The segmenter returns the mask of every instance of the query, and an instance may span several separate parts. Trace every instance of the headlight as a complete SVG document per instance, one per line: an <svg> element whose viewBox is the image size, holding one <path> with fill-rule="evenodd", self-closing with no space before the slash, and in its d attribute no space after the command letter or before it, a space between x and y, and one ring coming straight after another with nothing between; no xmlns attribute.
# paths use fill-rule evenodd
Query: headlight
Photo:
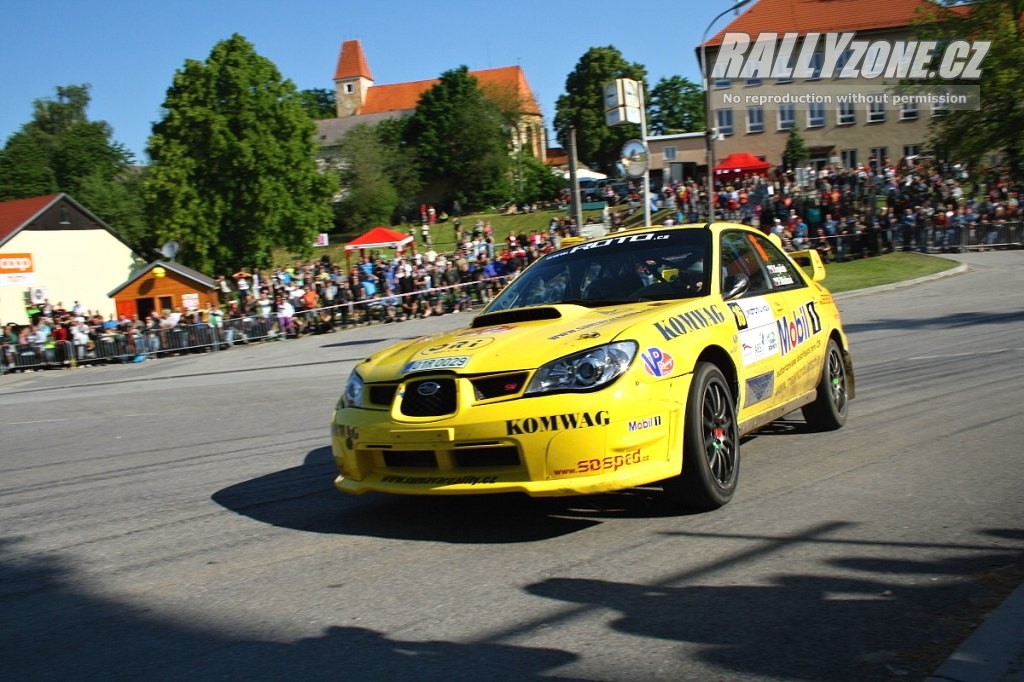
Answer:
<svg viewBox="0 0 1024 682"><path fill-rule="evenodd" d="M364 382L354 369L348 379L343 395L343 407L361 407L364 384Z"/></svg>
<svg viewBox="0 0 1024 682"><path fill-rule="evenodd" d="M550 392L569 391L587 391L596 389L608 384L626 371L636 354L637 346L635 342L627 341L608 344L563 357L542 366L534 375L525 391L526 395Z"/></svg>

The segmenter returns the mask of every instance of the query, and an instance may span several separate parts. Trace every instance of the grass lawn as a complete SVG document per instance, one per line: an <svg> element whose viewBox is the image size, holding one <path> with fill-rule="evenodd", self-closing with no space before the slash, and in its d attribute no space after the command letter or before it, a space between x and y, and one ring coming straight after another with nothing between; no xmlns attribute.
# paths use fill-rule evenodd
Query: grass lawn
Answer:
<svg viewBox="0 0 1024 682"><path fill-rule="evenodd" d="M955 267L956 262L919 253L898 252L870 258L827 265L827 277L824 283L833 293L837 293L916 278ZM471 230L477 219L489 221L493 228L498 251L510 232L545 231L552 218L561 218L567 215L566 211L544 210L529 214L508 215L496 213L482 213L465 215L462 219L463 230ZM434 226L431 231L434 248L440 253L453 253L455 245L453 225L448 221ZM359 234L332 236L333 243L327 247L317 247L312 256L317 259L326 253L335 263L345 263L344 244ZM273 255L273 266L287 266L296 264L297 259L284 250L276 250ZM637 211L627 222L627 226L640 226L643 221L643 211ZM584 211L583 216L584 223L592 217L600 218L601 211ZM659 224L668 211L652 213L652 223ZM416 232L417 249L422 249L418 226ZM406 226L393 228L405 232L410 228ZM386 250L387 257L392 257L395 251Z"/></svg>
<svg viewBox="0 0 1024 682"><path fill-rule="evenodd" d="M956 267L957 263L947 259L911 252L897 252L869 258L826 265L827 276L823 284L834 293L877 286L917 278Z"/></svg>
<svg viewBox="0 0 1024 682"><path fill-rule="evenodd" d="M529 214L507 215L493 212L462 215L462 231L471 230L478 219L491 222L498 251L509 233L513 230L517 233L535 231L546 231L552 218L560 219L568 215L567 211L551 210L544 210ZM362 232L356 232L351 234L331 235L331 244L326 247L315 247L312 259L317 259L326 254L335 262L345 263L344 244L357 237ZM452 253L455 248L454 230L450 220L432 227L431 232L434 249L440 253ZM274 267L284 267L296 264L296 257L285 250L279 249L272 253L272 263ZM601 211L583 211L584 222L593 217L601 219ZM415 225L415 230L417 250L423 250L419 226ZM637 212L630 224L640 225L643 221L643 212ZM390 228L407 234L411 225L404 225ZM384 250L389 258L394 256L394 250ZM661 222L652 216L652 222Z"/></svg>

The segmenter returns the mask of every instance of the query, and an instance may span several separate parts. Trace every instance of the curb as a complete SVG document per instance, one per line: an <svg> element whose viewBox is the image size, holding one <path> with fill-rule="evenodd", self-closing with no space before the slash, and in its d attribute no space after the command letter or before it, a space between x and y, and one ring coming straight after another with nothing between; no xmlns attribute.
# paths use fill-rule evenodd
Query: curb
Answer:
<svg viewBox="0 0 1024 682"><path fill-rule="evenodd" d="M834 298L840 300L846 298L853 298L883 291L912 286L931 281L965 273L970 269L968 265L961 263L955 267L939 272L913 279L890 283L862 289L859 289L833 294ZM827 276L824 285L828 287L827 280Z"/></svg>
<svg viewBox="0 0 1024 682"><path fill-rule="evenodd" d="M1024 585L1020 585L951 656L924 682L1024 682Z"/></svg>

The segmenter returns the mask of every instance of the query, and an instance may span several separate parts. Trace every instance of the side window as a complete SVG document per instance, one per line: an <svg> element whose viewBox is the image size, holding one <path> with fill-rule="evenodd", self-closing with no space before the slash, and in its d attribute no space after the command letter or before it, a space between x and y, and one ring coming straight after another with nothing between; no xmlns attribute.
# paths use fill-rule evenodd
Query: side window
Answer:
<svg viewBox="0 0 1024 682"><path fill-rule="evenodd" d="M744 296L762 295L768 292L800 288L806 285L797 268L788 257L765 236L751 234L744 232L725 232L722 236L721 246L722 260L722 285L723 291L729 288L729 278L739 274L744 274L749 278L750 284Z"/></svg>
<svg viewBox="0 0 1024 682"><path fill-rule="evenodd" d="M755 236L756 248L759 254L765 262L768 278L769 287L773 290L785 290L803 288L806 284L797 267L787 256L766 237L762 236Z"/></svg>
<svg viewBox="0 0 1024 682"><path fill-rule="evenodd" d="M721 240L722 284L723 291L729 288L732 278L741 274L746 276L751 281L745 295L759 295L770 291L767 274L755 252L758 242L745 232L723 232Z"/></svg>

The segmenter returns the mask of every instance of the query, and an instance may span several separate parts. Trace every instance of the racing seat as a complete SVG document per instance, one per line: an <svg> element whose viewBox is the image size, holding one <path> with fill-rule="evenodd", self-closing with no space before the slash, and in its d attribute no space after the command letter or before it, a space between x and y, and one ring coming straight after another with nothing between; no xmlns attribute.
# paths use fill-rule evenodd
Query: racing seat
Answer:
<svg viewBox="0 0 1024 682"><path fill-rule="evenodd" d="M626 273L596 280L587 287L585 299L590 300L614 299L627 298L645 285L637 273Z"/></svg>

